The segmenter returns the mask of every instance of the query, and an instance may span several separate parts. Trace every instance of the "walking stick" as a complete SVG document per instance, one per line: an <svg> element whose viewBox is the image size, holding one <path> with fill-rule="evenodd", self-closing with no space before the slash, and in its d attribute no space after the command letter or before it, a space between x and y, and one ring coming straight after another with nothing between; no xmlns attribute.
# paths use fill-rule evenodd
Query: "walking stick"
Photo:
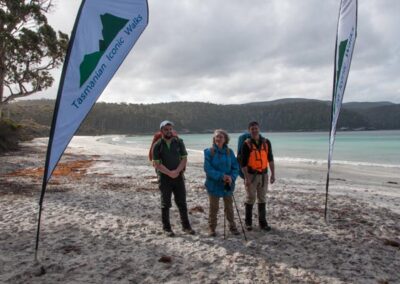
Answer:
<svg viewBox="0 0 400 284"><path fill-rule="evenodd" d="M247 241L246 233L245 232L241 219L238 208L236 202L233 192L232 195L234 203L239 219L239 220L242 230L245 240Z"/></svg>
<svg viewBox="0 0 400 284"><path fill-rule="evenodd" d="M225 214L226 216L225 208L224 206L224 241L226 238L226 217Z"/></svg>

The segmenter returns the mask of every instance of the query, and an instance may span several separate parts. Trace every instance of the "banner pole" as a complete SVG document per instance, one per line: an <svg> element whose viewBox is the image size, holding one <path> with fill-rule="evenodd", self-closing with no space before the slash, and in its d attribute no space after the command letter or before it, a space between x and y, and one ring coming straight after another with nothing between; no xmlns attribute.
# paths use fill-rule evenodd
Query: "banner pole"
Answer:
<svg viewBox="0 0 400 284"><path fill-rule="evenodd" d="M328 168L328 171L326 181L326 191L325 202L325 206L324 215L325 223L328 223L327 215L328 209L328 196L329 182L330 176L329 178L330 172L329 174L330 170Z"/></svg>
<svg viewBox="0 0 400 284"><path fill-rule="evenodd" d="M333 147L333 144L331 143L332 135L333 122L334 110L334 102L336 86L337 70L337 50L338 36L339 28L340 14L340 10L342 5L342 1L340 1L339 10L337 21L336 34L335 44L334 59L333 85L332 95L331 112L330 126L329 135L329 145L328 162L328 166L326 184L325 208L324 213L324 219L326 224L327 222L327 214L328 198L329 178L331 162L331 147ZM334 144L334 139L333 142ZM333 148L332 151L333 153Z"/></svg>
<svg viewBox="0 0 400 284"><path fill-rule="evenodd" d="M38 260L38 256L37 258L38 251L40 234L41 220L42 213L43 207L43 203L45 191L47 183L46 183L45 179L44 179L42 187L42 190L39 203L39 208L38 217L37 228L36 237L35 252L34 259L37 264Z"/></svg>

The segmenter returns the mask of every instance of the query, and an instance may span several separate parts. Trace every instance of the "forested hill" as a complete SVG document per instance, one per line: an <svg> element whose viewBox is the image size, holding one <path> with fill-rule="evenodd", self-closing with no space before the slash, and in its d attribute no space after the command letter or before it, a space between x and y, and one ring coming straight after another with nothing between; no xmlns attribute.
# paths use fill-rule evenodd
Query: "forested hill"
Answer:
<svg viewBox="0 0 400 284"><path fill-rule="evenodd" d="M83 135L116 134L131 134L154 133L162 120L168 119L174 122L178 131L182 133L200 133L209 132L217 128L224 128L231 132L239 132L245 129L249 121L256 120L261 124L263 131L308 131L329 130L330 124L330 102L304 99L284 99L282 100L236 105L220 105L208 103L192 102L176 102L145 105L141 104L123 104L97 103L79 130L79 134ZM338 125L340 130L400 129L400 104L395 104L388 102L364 103L344 103ZM6 113L13 120L39 126L50 126L54 105L54 100L32 100L30 101L22 101L10 104Z"/></svg>

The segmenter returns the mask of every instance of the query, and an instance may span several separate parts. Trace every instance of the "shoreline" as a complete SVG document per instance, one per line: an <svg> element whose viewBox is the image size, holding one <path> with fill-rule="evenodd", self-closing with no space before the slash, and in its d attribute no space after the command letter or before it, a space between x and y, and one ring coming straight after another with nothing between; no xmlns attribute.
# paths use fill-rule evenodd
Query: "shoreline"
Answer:
<svg viewBox="0 0 400 284"><path fill-rule="evenodd" d="M351 149L347 149L344 145L350 137L344 136L339 138L346 140L336 142L342 144L335 147L340 146L342 153L332 160L332 165L343 165L367 167L373 167L380 171L379 167L388 168L400 169L400 157L397 152L395 147L391 146L395 152L388 157L386 152L384 157L374 155L374 158L365 159L365 156L369 156L369 152L365 149L355 155L351 155L347 160L343 153L351 154ZM275 156L276 161L287 163L314 164L324 166L327 170L327 159L326 155L328 150L321 152L321 144L316 144L318 154L304 155L304 151L306 152L313 153L314 148L304 147L296 148L288 143L286 151L283 147L274 148L279 152L279 156ZM141 144L141 147L147 148L150 144L153 137L152 135L138 135L134 136L120 135L106 135L104 136L93 136L104 142L119 146L130 146L140 143L145 143L145 140L148 140L148 145ZM181 136L185 141L189 141L186 149L196 154L203 153L203 148L198 147L205 142L203 141L204 134L182 134ZM282 137L273 135L269 133L271 141L275 144L275 141L279 145L282 141ZM232 140L236 141L238 137L241 133L230 133ZM351 147L373 147L370 145L359 145L355 144ZM291 134L286 139L293 139L292 132L281 132L284 134ZM304 144L309 143L315 143L316 141L312 139L308 141L304 141ZM229 144L235 151L237 146L236 143ZM202 141L198 144L193 145L193 140ZM311 132L305 132L311 135L313 137ZM203 145L204 148L209 145ZM395 160L398 156L399 160Z"/></svg>
<svg viewBox="0 0 400 284"><path fill-rule="evenodd" d="M400 182L400 178L390 169L379 170L372 167L334 166L332 170L329 201L329 224L325 223L323 217L326 169L320 165L282 162L277 163L277 181L268 191L268 218L273 228L272 233L264 234L257 229L248 233L249 242L244 242L242 236L233 236L223 239L223 213L220 207L216 239L207 236L208 199L204 189L204 173L202 167L202 155L190 155L186 174L187 196L190 218L197 235L191 236L181 234L177 209L174 203L171 213L171 221L178 237L168 239L162 235L159 208L159 195L155 173L147 159L147 150L143 147L136 148L107 144L90 137L74 137L60 162L74 172L61 171L50 180L44 203L39 258L47 273L36 277L31 266L33 257L38 199L42 177L38 175L27 175L27 170L43 168L47 140L42 138L23 144L23 151L0 157L0 184L0 207L3 213L0 217L0 282L26 283L85 282L141 283L178 282L210 283L221 281L247 282L252 281L286 283L292 282L303 283L376 283L383 280L392 283L400 281L397 270L400 265L400 230L400 186L386 181ZM239 180L235 195L242 218L244 194L243 183ZM173 260L168 263L158 262L162 256L170 256ZM22 170L20 175L9 175L17 170ZM80 164L76 161L90 161ZM240 226L235 212L236 223Z"/></svg>

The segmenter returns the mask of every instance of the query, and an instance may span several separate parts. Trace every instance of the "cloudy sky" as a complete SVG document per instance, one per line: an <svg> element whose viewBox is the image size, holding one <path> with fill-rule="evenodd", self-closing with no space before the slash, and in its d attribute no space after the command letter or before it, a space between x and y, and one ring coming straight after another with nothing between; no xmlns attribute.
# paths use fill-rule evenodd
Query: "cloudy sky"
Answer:
<svg viewBox="0 0 400 284"><path fill-rule="evenodd" d="M250 1L236 0L149 0L150 20L147 28L119 70L102 95L99 101L137 103L151 103L173 101L199 101L225 104L272 100L284 98L304 98L331 100L334 48L340 0L254 0ZM344 101L388 101L400 103L400 0L359 0L358 35ZM54 0L55 7L48 17L51 24L57 29L70 34L80 4L78 0ZM61 71L54 74L58 80L55 86L38 97L55 98Z"/></svg>

